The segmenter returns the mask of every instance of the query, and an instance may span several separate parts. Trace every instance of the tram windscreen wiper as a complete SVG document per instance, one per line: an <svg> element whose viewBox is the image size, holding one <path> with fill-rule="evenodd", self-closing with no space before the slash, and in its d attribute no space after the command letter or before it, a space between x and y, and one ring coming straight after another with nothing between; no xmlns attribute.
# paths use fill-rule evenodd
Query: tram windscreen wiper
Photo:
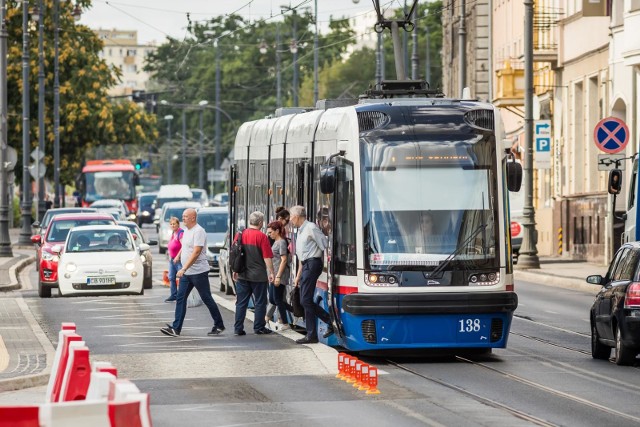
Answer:
<svg viewBox="0 0 640 427"><path fill-rule="evenodd" d="M441 263L434 271L429 274L429 277L434 277L443 271L445 267L449 265L451 262L466 246L479 232L485 230L488 224L482 224L478 226L464 242L456 248L456 250L452 253L445 259Z"/></svg>
<svg viewBox="0 0 640 427"><path fill-rule="evenodd" d="M432 265L391 265L387 267L389 271L401 270L404 271L429 271L429 270L434 268L436 266Z"/></svg>

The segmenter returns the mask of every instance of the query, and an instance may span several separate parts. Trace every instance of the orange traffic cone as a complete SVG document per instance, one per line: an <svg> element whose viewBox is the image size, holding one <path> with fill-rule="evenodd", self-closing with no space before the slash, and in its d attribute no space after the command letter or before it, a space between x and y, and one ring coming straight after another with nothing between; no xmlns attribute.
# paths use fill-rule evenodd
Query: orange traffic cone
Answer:
<svg viewBox="0 0 640 427"><path fill-rule="evenodd" d="M369 388L366 392L366 394L380 394L380 392L377 387L378 381L378 372L377 368L370 366L369 369Z"/></svg>
<svg viewBox="0 0 640 427"><path fill-rule="evenodd" d="M170 281L168 275L168 270L164 270L163 272L163 276L162 281L163 279L163 285L166 286L170 286Z"/></svg>

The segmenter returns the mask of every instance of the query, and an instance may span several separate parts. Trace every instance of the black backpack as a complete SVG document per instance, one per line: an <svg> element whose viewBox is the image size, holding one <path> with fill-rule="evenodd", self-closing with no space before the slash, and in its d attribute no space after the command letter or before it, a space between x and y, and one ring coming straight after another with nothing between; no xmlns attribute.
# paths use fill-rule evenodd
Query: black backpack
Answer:
<svg viewBox="0 0 640 427"><path fill-rule="evenodd" d="M242 232L239 232L236 239L231 245L229 249L229 264L232 271L236 273L241 273L246 269L245 254L244 249L242 243Z"/></svg>

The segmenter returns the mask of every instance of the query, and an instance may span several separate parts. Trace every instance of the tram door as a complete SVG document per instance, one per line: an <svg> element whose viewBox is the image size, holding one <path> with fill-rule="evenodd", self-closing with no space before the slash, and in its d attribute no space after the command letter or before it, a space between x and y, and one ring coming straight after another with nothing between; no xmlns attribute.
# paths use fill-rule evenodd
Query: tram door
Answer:
<svg viewBox="0 0 640 427"><path fill-rule="evenodd" d="M304 161L298 165L297 176L297 197L296 204L304 206L307 211L308 219L311 219L311 207L313 206L311 198L312 193L311 190L313 182L312 169L308 161Z"/></svg>

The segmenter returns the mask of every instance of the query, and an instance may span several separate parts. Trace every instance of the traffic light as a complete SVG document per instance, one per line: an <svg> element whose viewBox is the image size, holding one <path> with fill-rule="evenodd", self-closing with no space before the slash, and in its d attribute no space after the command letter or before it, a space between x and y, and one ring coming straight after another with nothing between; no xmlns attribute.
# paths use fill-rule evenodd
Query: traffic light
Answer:
<svg viewBox="0 0 640 427"><path fill-rule="evenodd" d="M136 159L135 165L135 169L138 171L142 169L143 165L142 159Z"/></svg>

